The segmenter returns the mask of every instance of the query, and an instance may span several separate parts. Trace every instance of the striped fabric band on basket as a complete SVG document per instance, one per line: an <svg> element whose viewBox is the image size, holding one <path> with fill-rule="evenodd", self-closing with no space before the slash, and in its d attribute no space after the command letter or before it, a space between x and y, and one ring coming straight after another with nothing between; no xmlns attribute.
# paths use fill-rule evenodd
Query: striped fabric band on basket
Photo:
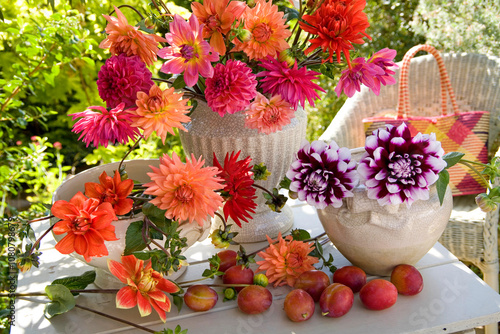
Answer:
<svg viewBox="0 0 500 334"><path fill-rule="evenodd" d="M465 159L487 163L488 155L489 111L476 111L460 112L443 60L438 51L430 45L418 45L408 50L403 59L400 75L397 115L376 116L363 119L366 135L371 135L373 131L388 124L397 126L404 122L408 125L413 136L419 132L428 134L435 133L437 138L441 143L445 153L456 151L465 153ZM438 64L441 89L441 103L439 116L425 116L411 115L410 108L410 100L408 79L411 59L418 51L426 51L433 55ZM485 189L477 175L467 167L462 164L458 164L449 169L450 177L450 186L454 196L481 193ZM448 97L450 97L452 114L447 115Z"/></svg>

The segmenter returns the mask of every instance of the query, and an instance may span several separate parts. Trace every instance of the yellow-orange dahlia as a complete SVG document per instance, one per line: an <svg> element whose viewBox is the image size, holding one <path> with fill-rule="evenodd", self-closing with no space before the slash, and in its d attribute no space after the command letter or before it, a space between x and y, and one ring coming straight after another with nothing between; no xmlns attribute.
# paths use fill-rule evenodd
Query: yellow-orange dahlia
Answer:
<svg viewBox="0 0 500 334"><path fill-rule="evenodd" d="M175 135L173 128L178 128L182 130L187 131L182 124L182 122L190 122L190 117L184 114L189 112L190 107L187 104L188 99L182 99L184 93L176 93L174 88L163 90L154 84L150 89L148 94L138 91L136 103L137 107L135 110L126 110L134 115L132 118L133 124L130 126L142 128L144 131L144 137L148 138L154 130L161 139L164 144L168 133Z"/></svg>
<svg viewBox="0 0 500 334"><path fill-rule="evenodd" d="M235 47L232 51L244 51L250 59L261 59L265 58L269 55L274 57L282 51L290 47L286 40L291 34L285 22L284 13L278 11L278 7L271 2L273 1L257 0L255 7L247 9L242 17L245 23L244 28L250 32L251 36L249 40L241 43L238 39L234 39Z"/></svg>
<svg viewBox="0 0 500 334"><path fill-rule="evenodd" d="M274 282L274 287L286 284L293 287L297 278L304 272L315 269L313 265L319 262L318 258L307 255L315 248L312 242L308 243L301 241L293 240L291 234L283 238L280 232L276 241L274 241L268 237L267 238L270 245L266 250L257 254L264 260L255 262L259 265L258 271L265 271L270 283Z"/></svg>
<svg viewBox="0 0 500 334"><path fill-rule="evenodd" d="M160 36L153 34L147 34L139 31L139 27L136 27L129 25L127 19L117 7L114 7L116 12L117 17L103 15L108 22L109 22L105 29L108 36L100 43L99 47L104 49L109 48L112 55L118 55L123 53L127 56L138 55L144 63L150 66L157 60L158 44L160 42L166 42L166 39Z"/></svg>
<svg viewBox="0 0 500 334"><path fill-rule="evenodd" d="M203 167L204 161L202 158L196 160L192 153L191 160L186 159L186 164L182 162L174 151L171 159L166 153L160 160L160 168L150 166L154 172L147 173L152 181L144 185L147 187L145 194L157 196L150 202L159 208L166 211L165 216L170 219L195 221L202 226L208 214L213 217L216 210L221 206L223 199L216 191L224 188L223 182L222 178L216 177L219 172L218 167Z"/></svg>

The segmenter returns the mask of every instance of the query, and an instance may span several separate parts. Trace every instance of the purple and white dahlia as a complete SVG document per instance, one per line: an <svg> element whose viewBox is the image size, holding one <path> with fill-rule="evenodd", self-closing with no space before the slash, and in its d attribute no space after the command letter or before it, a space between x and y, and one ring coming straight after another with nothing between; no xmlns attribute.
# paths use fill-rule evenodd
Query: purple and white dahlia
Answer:
<svg viewBox="0 0 500 334"><path fill-rule="evenodd" d="M372 199L376 199L380 205L406 203L408 207L416 200L420 199L425 200L429 198L429 186L437 181L439 172L445 168L447 164L442 158L444 151L434 133L430 135L419 133L413 138L406 124L402 123L398 128L391 125L375 130L372 135L367 137L365 146L366 152L362 157L359 163L358 170L361 180L367 188L367 196Z"/></svg>
<svg viewBox="0 0 500 334"><path fill-rule="evenodd" d="M350 150L345 147L341 148L333 141L329 144L322 141L314 141L310 144L305 140L286 174L287 178L291 179L290 190L298 193L298 198L319 209L323 209L329 205L337 208L342 205L342 199L353 196L352 190L358 183L359 179L356 170L356 162L352 160Z"/></svg>

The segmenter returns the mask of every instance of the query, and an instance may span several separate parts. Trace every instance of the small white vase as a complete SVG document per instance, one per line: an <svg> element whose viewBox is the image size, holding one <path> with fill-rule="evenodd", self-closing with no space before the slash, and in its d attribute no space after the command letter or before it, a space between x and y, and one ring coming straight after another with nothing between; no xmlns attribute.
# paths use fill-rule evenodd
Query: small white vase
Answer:
<svg viewBox="0 0 500 334"><path fill-rule="evenodd" d="M96 268L96 279L94 283L99 287L105 289L118 288L124 285L117 278L110 273L108 269L107 260L110 259L120 262L125 246L125 237L128 226L132 223L141 220L143 216L140 213L133 218L114 221L112 223L115 227L115 235L120 240L112 241L104 241L110 255L102 257L93 257L90 262L86 262L84 257L75 252L70 255L78 259L87 264ZM64 181L57 189L54 193L52 201L63 200L69 201L78 191L85 192L85 182L94 182L99 183L99 177L104 170L108 176L113 176L116 169L118 169L119 163L117 162L91 168L84 171ZM139 159L124 162L128 176L132 180L144 183L151 181L146 173L153 171L149 166L159 167L159 159ZM179 228L180 229L179 236L187 238L187 248L191 247L195 242L204 240L208 236L210 229L210 222L208 218L201 227L198 223L181 222ZM174 280L183 273L186 267L180 267L182 268L167 278ZM65 235L53 235L56 241L61 240ZM57 218L53 218L52 224L59 220Z"/></svg>
<svg viewBox="0 0 500 334"><path fill-rule="evenodd" d="M343 204L339 209L329 206L325 209L317 210L319 218L328 236L337 249L354 265L360 267L368 274L384 276L388 276L394 267L400 264L407 264L414 265L433 247L443 232L450 217L453 205L451 190L448 186L442 206L440 204L435 184L430 187L430 196L428 200L416 200L409 208L405 204L380 206L377 201L368 198L366 189L362 184L353 189L354 197L343 199ZM353 154L353 158L359 157L360 150L356 149Z"/></svg>
<svg viewBox="0 0 500 334"><path fill-rule="evenodd" d="M223 163L226 153L241 151L240 158L252 157L252 164L264 163L271 174L266 181L256 181L257 184L269 190L277 186L284 177L293 159L295 153L299 150L301 142L305 139L307 122L307 117L303 108L298 108L292 121L281 130L270 134L259 133L256 129L249 129L244 126L245 116L243 112L232 114L227 114L223 117L211 110L205 102L198 102L198 106L191 116L191 122L186 125L188 132L180 131L180 137L186 155L193 153L196 158L203 156L206 165L212 165L213 153L215 153L219 161ZM281 213L272 212L266 204L261 190L257 189L257 207L249 223L242 222L241 229L229 218L228 224L232 224L231 231L240 233L233 239L237 242L256 242L266 240L266 235L272 238L276 238L279 232L284 233L293 226L293 216L291 208L286 204ZM219 218L215 218L214 228L222 224Z"/></svg>

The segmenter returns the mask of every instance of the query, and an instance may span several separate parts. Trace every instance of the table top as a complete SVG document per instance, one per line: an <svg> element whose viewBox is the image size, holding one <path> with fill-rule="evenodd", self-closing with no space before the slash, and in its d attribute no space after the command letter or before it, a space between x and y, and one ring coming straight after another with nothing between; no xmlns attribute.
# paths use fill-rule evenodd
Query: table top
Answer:
<svg viewBox="0 0 500 334"><path fill-rule="evenodd" d="M353 306L349 313L340 318L322 317L317 303L314 317L305 322L297 323L289 321L283 309L284 297L292 289L286 286L277 288L268 286L273 295L273 304L266 312L255 315L244 315L237 307L236 301L222 302L222 296L212 310L200 313L191 311L184 305L179 313L174 305L164 325L154 311L151 315L141 318L137 307L126 310L115 308L115 294L82 294L76 298L77 304L127 320L154 330L174 329L178 324L190 334L201 333L330 333L334 331L338 333L451 333L491 323L500 321L500 295L487 285L440 244L436 244L416 265L424 279L424 290L419 294L411 297L399 295L395 305L383 311L372 311L365 308L356 293ZM139 333L137 329L81 309L75 309L49 320L43 317L44 304L48 299L41 297L28 297L16 300L15 323L10 333L69 333L73 334L88 333ZM75 259L61 254L54 249L55 241L48 237L42 243L41 270L35 269L20 275L17 292L40 292L56 278L78 275L93 268ZM312 237L324 232L313 207L295 202L292 206L294 214L294 227L308 230ZM185 252L188 261L192 263L206 259L217 252L208 239L197 243ZM208 267L208 262L190 265L177 282L186 281L201 277L201 273ZM324 252L333 254L335 266L340 267L351 264L330 244L324 246ZM244 244L245 249L249 252L266 246L267 242ZM34 224L37 234L47 228L48 221Z"/></svg>

